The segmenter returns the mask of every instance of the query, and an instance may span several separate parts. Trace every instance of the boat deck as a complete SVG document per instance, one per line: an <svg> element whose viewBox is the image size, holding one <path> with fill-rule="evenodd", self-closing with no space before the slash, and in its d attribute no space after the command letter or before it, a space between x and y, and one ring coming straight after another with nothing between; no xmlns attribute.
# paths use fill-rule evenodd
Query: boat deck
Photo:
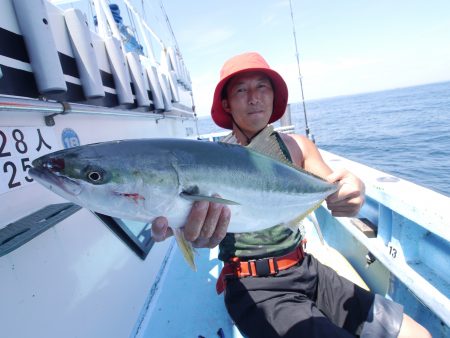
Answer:
<svg viewBox="0 0 450 338"><path fill-rule="evenodd" d="M231 320L224 305L223 294L219 296L216 294L215 285L223 263L217 259L218 253L218 248L211 249L198 249L196 257L197 272L192 271L184 259L177 245L173 239L172 247L157 284L148 300L145 318L140 325L136 336L141 338L200 337L208 338L213 337L239 338L243 337ZM322 247L320 237L309 217L301 222L308 239L307 251L313 254L324 264L333 266L341 275L365 288L368 288L362 279L345 259L337 252L328 246Z"/></svg>
<svg viewBox="0 0 450 338"><path fill-rule="evenodd" d="M223 265L217 258L218 249L199 249L196 256L197 272L192 271L185 261L177 245L173 245L166 269L162 275L158 287L149 306L147 317L141 325L142 329L138 332L137 337L167 338L176 337L203 337L208 338L212 337L241 338L242 336L229 317L223 301L223 295L217 296L215 286L220 271Z"/></svg>

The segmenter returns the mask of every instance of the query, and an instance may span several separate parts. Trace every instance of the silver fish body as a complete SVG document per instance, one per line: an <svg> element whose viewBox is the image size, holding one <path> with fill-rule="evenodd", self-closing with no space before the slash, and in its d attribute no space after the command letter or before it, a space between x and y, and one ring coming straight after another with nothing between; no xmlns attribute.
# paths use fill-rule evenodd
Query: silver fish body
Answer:
<svg viewBox="0 0 450 338"><path fill-rule="evenodd" d="M331 184L320 178L302 170L280 162L245 147L229 144L177 139L144 139L106 142L82 146L52 153L35 160L29 174L37 181L68 200L94 211L115 217L148 222L159 216L166 216L171 227L178 228L183 226L194 201L204 199L229 204L232 214L228 232L248 232L261 230L282 223L287 224L317 207L327 196L336 191L336 185ZM215 194L219 194L221 199L210 198Z"/></svg>

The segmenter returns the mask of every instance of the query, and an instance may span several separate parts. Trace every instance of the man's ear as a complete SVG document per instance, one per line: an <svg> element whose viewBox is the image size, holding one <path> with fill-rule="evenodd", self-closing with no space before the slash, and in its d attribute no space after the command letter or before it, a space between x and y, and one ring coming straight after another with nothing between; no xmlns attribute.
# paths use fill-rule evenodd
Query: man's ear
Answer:
<svg viewBox="0 0 450 338"><path fill-rule="evenodd" d="M222 102L222 107L226 113L227 112L230 113L231 111L230 107L229 106L228 101L227 99L223 99Z"/></svg>

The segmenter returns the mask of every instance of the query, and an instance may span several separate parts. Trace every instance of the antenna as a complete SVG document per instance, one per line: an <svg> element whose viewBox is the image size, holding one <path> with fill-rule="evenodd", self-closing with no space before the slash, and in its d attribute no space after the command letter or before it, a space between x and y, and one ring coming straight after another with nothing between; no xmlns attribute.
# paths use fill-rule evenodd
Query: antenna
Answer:
<svg viewBox="0 0 450 338"><path fill-rule="evenodd" d="M292 23L293 34L295 46L296 54L297 66L298 68L299 80L301 91L303 109L305 122L305 128L306 136L311 140L314 142L314 138L312 134L310 134L310 130L308 124L306 109L306 105L305 104L303 88L301 71L300 66L299 55L297 41L296 35L294 18L292 5L292 1L290 0L289 1L290 7L290 11Z"/></svg>

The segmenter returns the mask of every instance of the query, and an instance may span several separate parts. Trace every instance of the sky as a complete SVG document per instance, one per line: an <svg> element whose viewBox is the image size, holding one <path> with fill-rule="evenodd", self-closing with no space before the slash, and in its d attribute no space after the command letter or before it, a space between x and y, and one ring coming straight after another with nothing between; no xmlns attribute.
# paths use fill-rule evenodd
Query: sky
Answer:
<svg viewBox="0 0 450 338"><path fill-rule="evenodd" d="M305 100L316 99L344 95L348 95L450 80L450 0L439 0L292 0L293 11ZM163 4L193 83L193 93L198 117L209 116L214 89L219 79L219 71L225 61L232 56L249 51L259 52L275 70L283 76L289 87L289 102L301 102L301 95L289 0L199 0L189 1L161 0Z"/></svg>

